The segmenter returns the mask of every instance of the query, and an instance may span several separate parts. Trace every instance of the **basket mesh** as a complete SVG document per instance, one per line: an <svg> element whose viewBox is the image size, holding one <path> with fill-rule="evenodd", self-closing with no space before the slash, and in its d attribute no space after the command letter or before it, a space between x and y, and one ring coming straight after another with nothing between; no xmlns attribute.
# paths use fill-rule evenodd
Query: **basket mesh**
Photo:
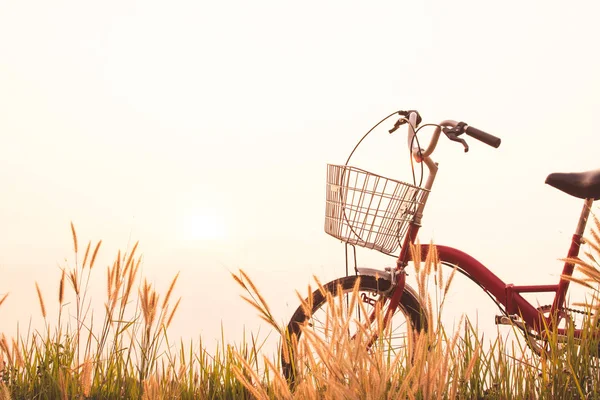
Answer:
<svg viewBox="0 0 600 400"><path fill-rule="evenodd" d="M418 207L422 202L425 189L402 182L390 179L350 166L328 164L327 176L325 231L330 235L351 244L377 250L386 254L391 254L398 248Z"/></svg>

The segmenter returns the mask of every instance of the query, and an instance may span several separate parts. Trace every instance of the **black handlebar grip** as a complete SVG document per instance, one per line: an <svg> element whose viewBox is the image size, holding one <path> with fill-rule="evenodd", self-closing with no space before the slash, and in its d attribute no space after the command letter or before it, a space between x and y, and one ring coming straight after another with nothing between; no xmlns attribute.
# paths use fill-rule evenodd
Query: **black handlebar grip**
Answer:
<svg viewBox="0 0 600 400"><path fill-rule="evenodd" d="M471 126L467 126L465 133L470 136L486 144L495 148L499 147L501 143L501 139Z"/></svg>

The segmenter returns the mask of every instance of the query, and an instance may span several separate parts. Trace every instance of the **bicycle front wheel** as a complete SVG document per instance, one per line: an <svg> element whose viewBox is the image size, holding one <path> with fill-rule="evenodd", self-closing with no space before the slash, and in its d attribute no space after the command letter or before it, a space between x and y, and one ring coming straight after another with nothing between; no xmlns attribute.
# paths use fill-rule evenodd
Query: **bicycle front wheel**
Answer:
<svg viewBox="0 0 600 400"><path fill-rule="evenodd" d="M343 319L343 334L350 338L355 338L357 334L367 332L371 332L372 338L364 342L370 351L383 351L389 356L395 357L400 356L410 357L409 350L409 343L414 337L415 331L428 330L427 316L414 290L406 285L398 306L383 330L372 329L380 322L376 317L377 312L384 313L393 292L390 281L372 276L350 276L337 279L323 286L323 290L319 289L313 292L310 298L306 299L307 306L299 306L287 325L288 343L283 343L290 350L282 349L282 372L292 386L299 375L303 376L311 372L319 362L321 351L312 351L310 355L305 354L308 347L305 341L310 340L312 345L327 345L340 340L332 335L335 330L336 319ZM304 353L297 349L304 346ZM290 342L298 345L290 347ZM310 330L309 334L305 331Z"/></svg>

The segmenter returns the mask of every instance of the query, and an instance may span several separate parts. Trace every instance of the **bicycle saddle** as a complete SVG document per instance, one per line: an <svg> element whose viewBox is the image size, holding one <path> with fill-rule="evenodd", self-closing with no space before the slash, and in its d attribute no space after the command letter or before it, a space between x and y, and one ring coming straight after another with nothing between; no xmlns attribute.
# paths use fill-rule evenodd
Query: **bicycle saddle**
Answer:
<svg viewBox="0 0 600 400"><path fill-rule="evenodd" d="M545 183L566 193L572 196L584 199L589 198L596 200L600 199L600 170L591 171L576 173L551 173L546 179Z"/></svg>

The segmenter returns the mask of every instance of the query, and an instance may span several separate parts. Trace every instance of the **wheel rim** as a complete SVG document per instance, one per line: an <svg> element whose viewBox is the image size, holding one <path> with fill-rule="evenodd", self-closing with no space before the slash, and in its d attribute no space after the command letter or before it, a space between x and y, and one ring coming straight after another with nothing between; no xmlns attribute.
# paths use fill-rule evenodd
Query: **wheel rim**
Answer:
<svg viewBox="0 0 600 400"><path fill-rule="evenodd" d="M299 336L294 359L295 373L300 375L317 372L338 374L334 360L339 357L343 361L354 363L366 362L357 358L369 356L369 363L395 362L408 360L414 338L414 329L408 312L401 305L397 308L389 323L384 326L383 317L389 299L384 292L373 288L336 286L328 288L330 293L318 293L314 297L314 303L308 306L313 312L305 321L301 331L296 330ZM291 365L286 374L289 378L291 374ZM362 346L362 353L357 347Z"/></svg>

